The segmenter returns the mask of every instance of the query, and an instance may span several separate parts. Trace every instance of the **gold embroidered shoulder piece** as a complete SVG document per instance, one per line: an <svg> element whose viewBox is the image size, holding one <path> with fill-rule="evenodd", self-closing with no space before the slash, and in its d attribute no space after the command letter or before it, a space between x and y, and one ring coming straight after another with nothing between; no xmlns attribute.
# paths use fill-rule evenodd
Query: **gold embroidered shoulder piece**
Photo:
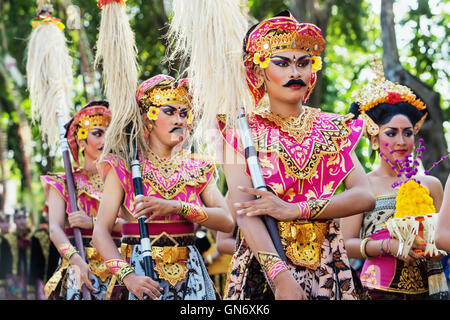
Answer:
<svg viewBox="0 0 450 320"><path fill-rule="evenodd" d="M185 191L185 186L199 187L203 184L207 183L211 175L215 169L214 163L203 157L195 154L181 153L170 159L163 159L152 153L146 159L143 165L141 161L142 182L149 184L151 188L157 192L166 199L172 199L179 193Z"/></svg>
<svg viewBox="0 0 450 320"><path fill-rule="evenodd" d="M352 117L349 115L339 115L321 112L319 109L304 106L305 112L298 118L291 117L286 120L265 110L260 111L254 115L261 117L262 121L252 117L252 122L258 123L255 128L255 134L256 148L258 152L272 153L277 153L285 168L288 175L300 179L308 179L314 174L319 163L323 156L330 155L337 155L341 150L341 145L352 132L347 122ZM273 133L268 127L273 125L286 135Z"/></svg>

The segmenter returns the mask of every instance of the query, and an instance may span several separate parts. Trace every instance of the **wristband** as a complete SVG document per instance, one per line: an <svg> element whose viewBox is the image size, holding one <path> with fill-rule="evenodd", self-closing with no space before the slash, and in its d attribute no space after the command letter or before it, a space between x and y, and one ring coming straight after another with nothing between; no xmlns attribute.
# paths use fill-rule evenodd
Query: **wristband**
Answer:
<svg viewBox="0 0 450 320"><path fill-rule="evenodd" d="M191 204L186 202L180 201L180 205L181 207L179 211L176 213L178 214L184 218L194 223L200 223L208 219L208 216L206 212L202 207Z"/></svg>
<svg viewBox="0 0 450 320"><path fill-rule="evenodd" d="M308 205L310 213L309 219L317 219L323 212L330 202L330 200L328 199L324 199L318 198L320 199L314 199L308 200L306 201Z"/></svg>
<svg viewBox="0 0 450 320"><path fill-rule="evenodd" d="M320 199L313 199L296 203L298 207L299 211L299 220L308 220L317 219L323 212L328 205L330 201L329 199L324 199L318 198Z"/></svg>
<svg viewBox="0 0 450 320"><path fill-rule="evenodd" d="M70 244L65 244L60 247L59 250L60 253L62 257L68 261L74 254L78 253L78 251L74 248L72 244L68 243Z"/></svg>
<svg viewBox="0 0 450 320"><path fill-rule="evenodd" d="M116 275L119 281L123 283L123 279L129 274L133 272L134 272L134 268L128 264L128 263L121 259L110 259L105 261L105 264L113 275Z"/></svg>
<svg viewBox="0 0 450 320"><path fill-rule="evenodd" d="M302 202L296 203L299 210L299 215L298 219L301 220L307 220L310 216L310 209L307 202L303 201Z"/></svg>
<svg viewBox="0 0 450 320"><path fill-rule="evenodd" d="M258 251L258 259L263 271L267 275L268 279L269 280L273 282L274 279L280 272L288 269L287 266L276 253L264 252Z"/></svg>
<svg viewBox="0 0 450 320"><path fill-rule="evenodd" d="M286 270L288 269L286 264L282 261L278 261L272 266L268 272L268 277L273 281L274 279L281 271Z"/></svg>

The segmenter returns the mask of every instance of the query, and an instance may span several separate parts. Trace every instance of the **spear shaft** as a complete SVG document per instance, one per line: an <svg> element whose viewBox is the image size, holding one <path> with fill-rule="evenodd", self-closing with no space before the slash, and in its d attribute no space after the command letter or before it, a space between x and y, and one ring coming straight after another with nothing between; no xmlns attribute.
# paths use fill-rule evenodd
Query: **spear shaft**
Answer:
<svg viewBox="0 0 450 320"><path fill-rule="evenodd" d="M60 133L60 142L64 166L66 177L66 183L69 199L69 214L74 211L78 211L76 192L76 190L73 176L72 167L67 139L65 137L64 121L61 112L58 107L57 115L59 131ZM73 228L74 238L75 244L79 254L84 261L86 261L86 255L81 232L79 228ZM82 295L84 300L91 300L91 295L89 291L84 284L82 287Z"/></svg>

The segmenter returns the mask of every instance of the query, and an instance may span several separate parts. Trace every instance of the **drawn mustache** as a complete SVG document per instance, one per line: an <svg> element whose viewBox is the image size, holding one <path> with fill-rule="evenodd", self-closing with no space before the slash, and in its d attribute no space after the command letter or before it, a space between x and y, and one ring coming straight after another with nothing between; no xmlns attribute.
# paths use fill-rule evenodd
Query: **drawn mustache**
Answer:
<svg viewBox="0 0 450 320"><path fill-rule="evenodd" d="M292 85L296 85L307 86L305 82L301 79L297 79L297 80L292 79L287 82L287 83L282 86L287 87L288 87Z"/></svg>
<svg viewBox="0 0 450 320"><path fill-rule="evenodd" d="M172 133L176 131L176 130L180 130L182 134L184 131L182 128L178 127L175 127L173 128L168 132L171 133Z"/></svg>

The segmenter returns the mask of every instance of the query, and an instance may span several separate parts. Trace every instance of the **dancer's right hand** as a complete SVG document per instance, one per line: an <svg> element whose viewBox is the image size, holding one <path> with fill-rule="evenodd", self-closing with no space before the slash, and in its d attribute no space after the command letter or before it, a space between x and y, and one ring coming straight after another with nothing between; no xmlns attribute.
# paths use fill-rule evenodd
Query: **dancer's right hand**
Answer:
<svg viewBox="0 0 450 320"><path fill-rule="evenodd" d="M151 299L156 300L161 294L163 290L156 281L152 280L150 277L138 275L133 272L123 278L123 281L128 290L133 294L140 300L144 300L143 294L148 295Z"/></svg>
<svg viewBox="0 0 450 320"><path fill-rule="evenodd" d="M397 254L399 246L400 245L399 240L395 239L389 239L389 253L393 256L400 260L404 261L407 265L413 264L415 260L424 259L424 257L418 253L413 249L419 249L424 250L426 246L422 244L415 241L410 249L407 257L406 258L398 255Z"/></svg>
<svg viewBox="0 0 450 320"><path fill-rule="evenodd" d="M289 270L281 272L275 277L273 281L275 286L275 300L307 300L306 294L294 278L292 274Z"/></svg>
<svg viewBox="0 0 450 320"><path fill-rule="evenodd" d="M72 255L72 256L69 261L72 266L73 271L75 280L79 291L81 291L82 285L84 284L88 289L92 291L96 291L92 285L91 280L92 275L89 266L81 257L77 252L76 254Z"/></svg>

